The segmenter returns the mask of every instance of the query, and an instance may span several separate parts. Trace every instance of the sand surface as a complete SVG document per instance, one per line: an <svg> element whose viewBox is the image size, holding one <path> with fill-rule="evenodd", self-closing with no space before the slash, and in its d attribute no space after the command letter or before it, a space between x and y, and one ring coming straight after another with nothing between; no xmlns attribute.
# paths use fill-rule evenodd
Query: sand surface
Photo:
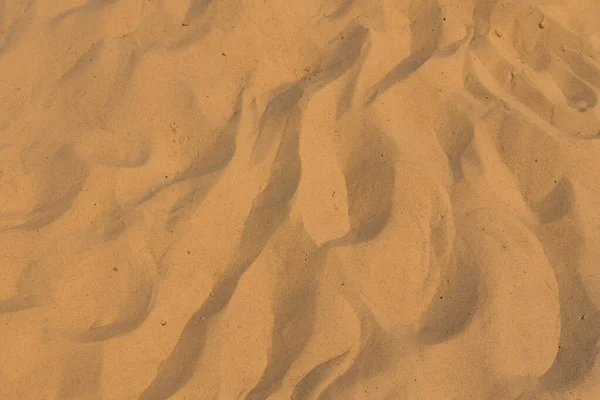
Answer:
<svg viewBox="0 0 600 400"><path fill-rule="evenodd" d="M0 0L0 400L252 400L473 399L510 400L600 399L600 106L600 3L596 0L314 0L301 1L189 0Z"/></svg>

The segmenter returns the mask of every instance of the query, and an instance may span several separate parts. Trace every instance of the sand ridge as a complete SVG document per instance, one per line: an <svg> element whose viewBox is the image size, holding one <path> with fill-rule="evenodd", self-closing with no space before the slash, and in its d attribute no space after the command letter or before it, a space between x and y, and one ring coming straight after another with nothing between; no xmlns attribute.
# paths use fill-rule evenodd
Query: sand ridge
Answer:
<svg viewBox="0 0 600 400"><path fill-rule="evenodd" d="M401 0L319 0L299 3L232 0L0 0L0 307L0 398L9 400L312 399L592 399L600 397L597 342L600 335L600 199L600 127L597 103L600 86L600 5L591 0Z"/></svg>

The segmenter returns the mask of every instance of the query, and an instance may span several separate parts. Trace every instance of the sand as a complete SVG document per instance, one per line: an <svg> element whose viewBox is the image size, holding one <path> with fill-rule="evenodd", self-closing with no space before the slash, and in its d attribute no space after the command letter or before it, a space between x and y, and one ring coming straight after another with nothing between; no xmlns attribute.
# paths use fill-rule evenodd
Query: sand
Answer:
<svg viewBox="0 0 600 400"><path fill-rule="evenodd" d="M0 0L0 400L187 400L508 399L600 399L600 108L600 3L594 0L309 0L304 2L223 0Z"/></svg>

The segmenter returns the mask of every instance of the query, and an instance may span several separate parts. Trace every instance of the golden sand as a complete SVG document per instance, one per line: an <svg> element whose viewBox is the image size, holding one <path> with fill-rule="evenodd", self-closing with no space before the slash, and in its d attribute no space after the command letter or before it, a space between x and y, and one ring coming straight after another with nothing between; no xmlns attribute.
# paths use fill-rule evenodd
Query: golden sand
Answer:
<svg viewBox="0 0 600 400"><path fill-rule="evenodd" d="M0 0L0 400L366 400L577 400L600 399L600 364L597 345L600 334L600 126L600 3L596 0L321 0L309 1L181 0Z"/></svg>

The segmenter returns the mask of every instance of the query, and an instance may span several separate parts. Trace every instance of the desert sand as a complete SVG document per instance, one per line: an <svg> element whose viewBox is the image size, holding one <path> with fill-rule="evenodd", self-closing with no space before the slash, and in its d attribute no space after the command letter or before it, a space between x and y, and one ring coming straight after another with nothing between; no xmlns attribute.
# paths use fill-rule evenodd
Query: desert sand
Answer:
<svg viewBox="0 0 600 400"><path fill-rule="evenodd" d="M224 0L0 0L0 400L261 400L265 399L322 400L352 399L501 400L600 399L600 108L600 3L595 0L309 0L304 2Z"/></svg>

